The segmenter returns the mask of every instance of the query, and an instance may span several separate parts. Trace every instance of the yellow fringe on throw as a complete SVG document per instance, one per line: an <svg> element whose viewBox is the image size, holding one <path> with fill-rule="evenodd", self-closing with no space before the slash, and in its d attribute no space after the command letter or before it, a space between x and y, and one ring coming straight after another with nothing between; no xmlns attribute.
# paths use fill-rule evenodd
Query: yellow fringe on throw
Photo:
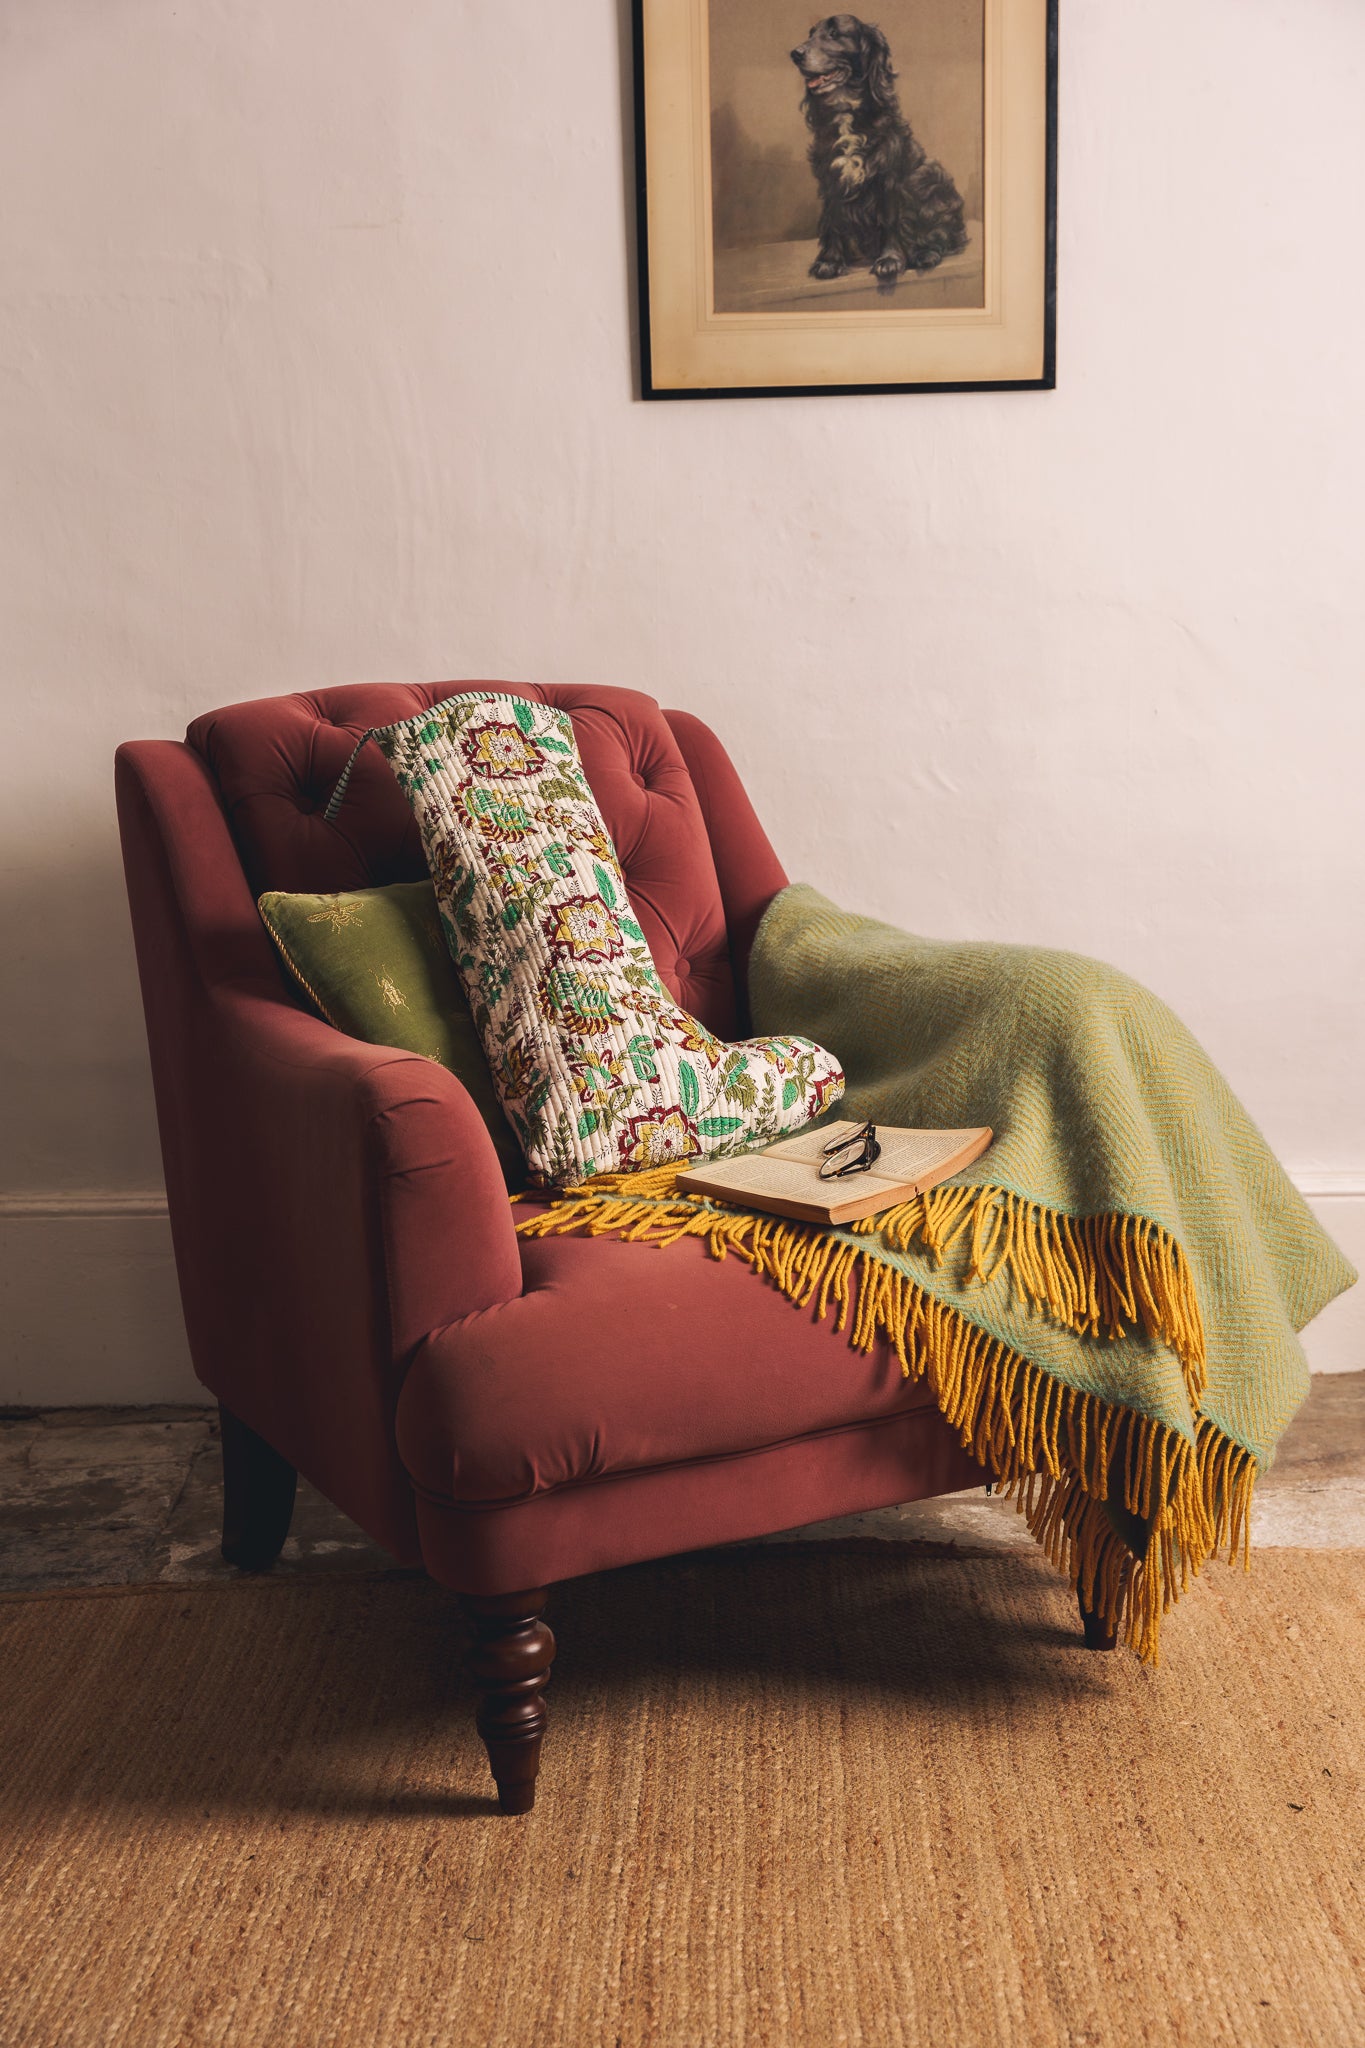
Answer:
<svg viewBox="0 0 1365 2048"><path fill-rule="evenodd" d="M1158 1223L1115 1213L1075 1219L1001 1188L943 1185L885 1213L848 1226L854 1233L878 1233L892 1249L904 1252L919 1240L941 1266L949 1250L967 1238L969 1284L1008 1275L1024 1299L1079 1336L1116 1338L1136 1327L1165 1344L1180 1359L1191 1404L1197 1408L1207 1385L1204 1330L1191 1276L1180 1245Z"/></svg>
<svg viewBox="0 0 1365 2048"><path fill-rule="evenodd" d="M829 1313L861 1353L885 1337L906 1375L925 1379L938 1407L967 1450L1013 1497L1051 1562L1067 1574L1082 1600L1146 1661L1157 1663L1161 1617L1211 1556L1224 1548L1247 1561L1255 1458L1203 1419L1193 1446L1165 1424L1068 1387L875 1255L816 1226L676 1195L676 1165L641 1174L600 1176L517 1224L521 1236L604 1235L660 1246L699 1236L717 1260L733 1254L821 1320ZM1136 1322L1180 1352L1195 1407L1204 1384L1203 1331L1187 1269L1174 1241L1156 1225L1118 1216L1070 1220L996 1189L943 1189L892 1212L894 1236L885 1215L853 1229L884 1232L899 1250L921 1236L938 1257L970 1227L973 1276L985 1278L1005 1263L1024 1292L1080 1334L1116 1336ZM1150 1530L1144 1556L1136 1557L1104 1511L1106 1499L1124 1508Z"/></svg>

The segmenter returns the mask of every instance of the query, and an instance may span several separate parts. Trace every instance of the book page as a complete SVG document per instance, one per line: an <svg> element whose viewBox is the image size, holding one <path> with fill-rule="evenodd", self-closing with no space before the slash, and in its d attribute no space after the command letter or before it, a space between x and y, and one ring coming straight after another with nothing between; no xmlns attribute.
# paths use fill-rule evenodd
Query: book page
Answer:
<svg viewBox="0 0 1365 2048"><path fill-rule="evenodd" d="M861 1123L850 1120L839 1120L830 1123L813 1132L809 1131L776 1142L766 1148L761 1156L820 1162L826 1145L861 1128Z"/></svg>
<svg viewBox="0 0 1365 2048"><path fill-rule="evenodd" d="M875 1170L888 1177L900 1181L917 1181L967 1146L974 1135L974 1130L921 1130L879 1127L877 1135L883 1149Z"/></svg>
<svg viewBox="0 0 1365 2048"><path fill-rule="evenodd" d="M892 1187L897 1184L875 1170L833 1181L820 1181L816 1166L810 1161L781 1156L769 1151L721 1161L698 1161L693 1171L717 1187L734 1188L737 1194L767 1195L806 1202L827 1203L874 1190L880 1185Z"/></svg>
<svg viewBox="0 0 1365 2048"><path fill-rule="evenodd" d="M897 1183L917 1181L963 1149L974 1135L973 1129L954 1130L877 1126L877 1139L883 1149L871 1174ZM756 1166L758 1159L820 1162L826 1145L861 1128L860 1124L851 1120L832 1123L814 1132L807 1132L772 1145L761 1155L746 1155L745 1166ZM873 1177L861 1175L847 1177L843 1185L852 1189ZM836 1183L826 1182L821 1184L827 1191Z"/></svg>

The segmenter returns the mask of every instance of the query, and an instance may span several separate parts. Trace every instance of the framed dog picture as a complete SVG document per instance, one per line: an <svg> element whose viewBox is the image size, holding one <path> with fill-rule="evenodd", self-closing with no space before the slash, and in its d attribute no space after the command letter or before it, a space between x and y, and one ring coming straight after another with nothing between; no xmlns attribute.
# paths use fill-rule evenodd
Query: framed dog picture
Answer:
<svg viewBox="0 0 1365 2048"><path fill-rule="evenodd" d="M643 395L654 398L900 391L1052 388L1055 382L1056 0L879 0L875 20L847 12L809 19L809 0L634 0Z"/></svg>

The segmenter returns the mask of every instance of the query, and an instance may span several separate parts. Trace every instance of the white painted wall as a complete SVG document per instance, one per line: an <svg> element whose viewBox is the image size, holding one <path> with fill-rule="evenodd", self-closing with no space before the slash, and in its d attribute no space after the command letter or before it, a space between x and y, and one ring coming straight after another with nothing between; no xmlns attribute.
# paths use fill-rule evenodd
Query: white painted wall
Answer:
<svg viewBox="0 0 1365 2048"><path fill-rule="evenodd" d="M514 9L446 0L51 0L0 10L0 570L4 619L0 764L0 1189L9 1340L3 1399L160 1397L187 1384L157 1216L87 1199L155 1191L159 1166L113 826L109 756L121 737L180 734L190 714L235 698L360 679L487 675L628 683L701 713L723 733L791 870L845 901L933 933L1034 939L1105 955L1149 982L1190 1021L1359 1260L1365 1249L1365 924L1362 920L1362 272L1355 255L1355 197L1365 180L1365 11L1356 0L1063 0L1059 391L1051 393L640 405L633 398L624 3ZM1320 1363L1365 1366L1365 1324L1348 1296Z"/></svg>

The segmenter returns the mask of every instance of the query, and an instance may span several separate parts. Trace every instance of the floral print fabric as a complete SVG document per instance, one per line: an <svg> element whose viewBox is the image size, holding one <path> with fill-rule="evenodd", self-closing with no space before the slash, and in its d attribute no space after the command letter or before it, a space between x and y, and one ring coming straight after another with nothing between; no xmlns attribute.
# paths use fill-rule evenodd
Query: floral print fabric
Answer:
<svg viewBox="0 0 1365 2048"><path fill-rule="evenodd" d="M800 1128L839 1099L845 1082L836 1059L809 1039L779 1036L726 1045L678 1007L657 974L642 929L633 915L620 865L586 779L568 714L509 694L458 695L375 735L413 808L433 878L445 938L463 983L500 1099L536 1180L563 1188L603 1172L643 1170L692 1157L739 1152Z"/></svg>

